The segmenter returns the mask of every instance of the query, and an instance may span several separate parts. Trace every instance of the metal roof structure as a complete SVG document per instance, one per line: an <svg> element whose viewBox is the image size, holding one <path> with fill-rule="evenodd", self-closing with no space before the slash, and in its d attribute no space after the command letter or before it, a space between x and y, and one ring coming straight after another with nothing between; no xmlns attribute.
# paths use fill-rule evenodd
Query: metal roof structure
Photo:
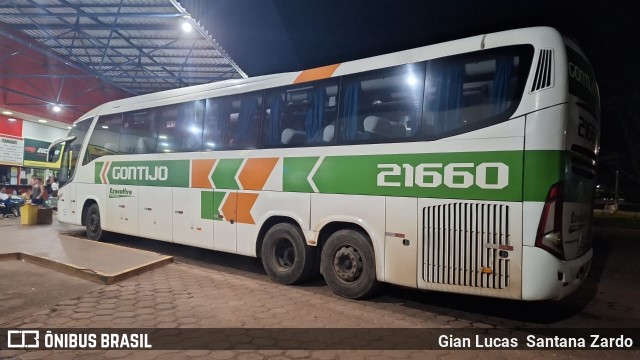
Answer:
<svg viewBox="0 0 640 360"><path fill-rule="evenodd" d="M0 24L0 35L19 43L30 49L35 49L49 57L83 71L79 73L24 74L32 80L34 76L64 78L92 77L119 88L131 94L141 94L235 78L247 78L245 74L216 42L182 6L177 0L0 0ZM0 67L3 60L13 54L0 54Z"/></svg>

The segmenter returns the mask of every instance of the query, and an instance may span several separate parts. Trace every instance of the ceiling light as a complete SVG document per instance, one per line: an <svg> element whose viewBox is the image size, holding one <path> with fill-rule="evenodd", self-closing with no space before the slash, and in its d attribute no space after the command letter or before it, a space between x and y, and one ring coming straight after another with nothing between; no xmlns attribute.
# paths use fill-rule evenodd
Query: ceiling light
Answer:
<svg viewBox="0 0 640 360"><path fill-rule="evenodd" d="M10 111L2 111L2 114L7 115L12 115L14 114Z"/></svg>
<svg viewBox="0 0 640 360"><path fill-rule="evenodd" d="M108 126L104 125L100 126L104 129L108 129Z"/></svg>
<svg viewBox="0 0 640 360"><path fill-rule="evenodd" d="M47 120L43 119L38 119L38 122L43 123L47 123Z"/></svg>
<svg viewBox="0 0 640 360"><path fill-rule="evenodd" d="M70 126L68 126L67 129L72 129L72 127Z"/></svg>
<svg viewBox="0 0 640 360"><path fill-rule="evenodd" d="M55 112L59 112L61 111L61 107L57 105L54 105L53 107L53 111Z"/></svg>
<svg viewBox="0 0 640 360"><path fill-rule="evenodd" d="M189 21L185 19L182 24L182 30L187 33L191 32L193 28L193 27Z"/></svg>
<svg viewBox="0 0 640 360"><path fill-rule="evenodd" d="M9 118L8 121L13 122L17 121L16 120L15 118Z"/></svg>

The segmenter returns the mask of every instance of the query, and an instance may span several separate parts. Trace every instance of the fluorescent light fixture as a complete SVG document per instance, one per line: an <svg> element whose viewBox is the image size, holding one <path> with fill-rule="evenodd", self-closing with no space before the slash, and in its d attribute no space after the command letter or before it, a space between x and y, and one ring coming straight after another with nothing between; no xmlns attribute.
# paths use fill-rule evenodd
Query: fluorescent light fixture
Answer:
<svg viewBox="0 0 640 360"><path fill-rule="evenodd" d="M215 143L213 142L207 142L206 145L210 147L215 147Z"/></svg>
<svg viewBox="0 0 640 360"><path fill-rule="evenodd" d="M182 30L187 33L191 32L193 28L193 27L190 22L186 19L182 21Z"/></svg>
<svg viewBox="0 0 640 360"><path fill-rule="evenodd" d="M104 125L100 126L104 129L108 129L108 126Z"/></svg>
<svg viewBox="0 0 640 360"><path fill-rule="evenodd" d="M200 129L199 128L195 126L191 126L189 130L194 134L196 134L200 133Z"/></svg>
<svg viewBox="0 0 640 360"><path fill-rule="evenodd" d="M56 105L53 106L53 111L55 112L59 112L61 111L61 107L60 106L56 104Z"/></svg>
<svg viewBox="0 0 640 360"><path fill-rule="evenodd" d="M2 114L7 115L12 115L14 114L10 111L2 111Z"/></svg>
<svg viewBox="0 0 640 360"><path fill-rule="evenodd" d="M157 136L161 139L167 139L167 136L163 135L162 135Z"/></svg>
<svg viewBox="0 0 640 360"><path fill-rule="evenodd" d="M38 122L43 123L47 123L47 120L43 119L38 119Z"/></svg>
<svg viewBox="0 0 640 360"><path fill-rule="evenodd" d="M163 143L162 141L161 146L167 147L170 145L168 143L164 142Z"/></svg>
<svg viewBox="0 0 640 360"><path fill-rule="evenodd" d="M15 118L9 118L8 121L13 122L17 121L16 120Z"/></svg>
<svg viewBox="0 0 640 360"><path fill-rule="evenodd" d="M171 152L171 150L169 149L165 149L162 151L167 152Z"/></svg>
<svg viewBox="0 0 640 360"><path fill-rule="evenodd" d="M72 127L70 126L68 126L67 129L72 129Z"/></svg>

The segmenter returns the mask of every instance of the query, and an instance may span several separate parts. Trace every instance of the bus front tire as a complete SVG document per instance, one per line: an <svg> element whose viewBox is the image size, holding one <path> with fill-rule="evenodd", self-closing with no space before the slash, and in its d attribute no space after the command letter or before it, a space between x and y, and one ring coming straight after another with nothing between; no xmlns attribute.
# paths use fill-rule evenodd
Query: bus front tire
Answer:
<svg viewBox="0 0 640 360"><path fill-rule="evenodd" d="M268 230L265 236L261 249L261 258L266 272L273 281L282 284L289 285L303 282L313 275L316 256L314 249L307 245L303 234L299 227L293 225L288 223L281 223L275 225Z"/></svg>
<svg viewBox="0 0 640 360"><path fill-rule="evenodd" d="M365 235L358 231L349 229L337 231L328 238L323 247L321 258L321 272L325 280L334 293L343 297L353 299L362 299L372 296L378 288L378 282L376 278L375 258L373 248Z"/></svg>
<svg viewBox="0 0 640 360"><path fill-rule="evenodd" d="M107 233L103 231L101 227L100 214L98 205L94 203L89 208L87 211L85 220L86 230L87 235L89 239L99 241L105 240Z"/></svg>

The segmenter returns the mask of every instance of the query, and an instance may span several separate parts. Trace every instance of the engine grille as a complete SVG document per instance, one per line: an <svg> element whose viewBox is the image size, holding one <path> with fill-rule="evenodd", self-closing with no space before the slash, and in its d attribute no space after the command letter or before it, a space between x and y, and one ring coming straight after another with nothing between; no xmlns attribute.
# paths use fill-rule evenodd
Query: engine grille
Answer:
<svg viewBox="0 0 640 360"><path fill-rule="evenodd" d="M509 230L509 219L510 209L508 205L458 202L425 207L423 211L424 221L424 280L428 283L457 285L484 288L499 289L507 288L509 284L509 269L510 261L508 257L511 250Z"/></svg>
<svg viewBox="0 0 640 360"><path fill-rule="evenodd" d="M553 49L541 49L539 55L534 78L531 90L532 93L543 89L549 88L553 86L553 70L554 72Z"/></svg>

